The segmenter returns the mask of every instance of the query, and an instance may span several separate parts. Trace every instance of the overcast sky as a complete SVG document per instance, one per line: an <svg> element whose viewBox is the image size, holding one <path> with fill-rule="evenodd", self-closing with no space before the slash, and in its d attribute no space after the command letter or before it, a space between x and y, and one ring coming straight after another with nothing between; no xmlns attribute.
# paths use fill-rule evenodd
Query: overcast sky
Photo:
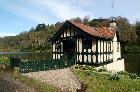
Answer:
<svg viewBox="0 0 140 92"><path fill-rule="evenodd" d="M23 31L27 31L30 30L31 27L35 27L36 25L40 23L51 24L55 23L59 21L65 21L65 20L77 17L81 17L82 18L87 15L89 15L91 19L92 18L98 18L102 17L103 18L107 18L112 16L117 17L115 16L120 16L128 18L131 23L133 23L137 20L140 20L140 0L0 0L0 36L5 36L14 35L18 34Z"/></svg>

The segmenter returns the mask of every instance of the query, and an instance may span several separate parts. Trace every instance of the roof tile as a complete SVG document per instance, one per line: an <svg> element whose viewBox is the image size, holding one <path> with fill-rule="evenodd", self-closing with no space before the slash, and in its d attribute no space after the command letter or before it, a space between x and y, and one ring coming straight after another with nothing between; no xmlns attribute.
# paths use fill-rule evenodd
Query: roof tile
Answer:
<svg viewBox="0 0 140 92"><path fill-rule="evenodd" d="M97 28L88 26L81 23L76 23L68 21L77 27L81 29L85 32L93 36L101 37L106 38L112 38L113 34L115 31L112 30L106 27Z"/></svg>

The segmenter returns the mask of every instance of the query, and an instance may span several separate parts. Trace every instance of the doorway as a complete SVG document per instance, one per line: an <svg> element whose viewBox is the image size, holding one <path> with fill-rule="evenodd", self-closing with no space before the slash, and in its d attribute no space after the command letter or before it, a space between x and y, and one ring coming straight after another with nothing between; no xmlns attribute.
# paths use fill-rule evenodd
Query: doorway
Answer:
<svg viewBox="0 0 140 92"><path fill-rule="evenodd" d="M74 40L70 39L71 40L67 39L69 40L64 40L63 43L63 48L64 54L67 58L68 59L72 59L74 57L75 47L76 45Z"/></svg>

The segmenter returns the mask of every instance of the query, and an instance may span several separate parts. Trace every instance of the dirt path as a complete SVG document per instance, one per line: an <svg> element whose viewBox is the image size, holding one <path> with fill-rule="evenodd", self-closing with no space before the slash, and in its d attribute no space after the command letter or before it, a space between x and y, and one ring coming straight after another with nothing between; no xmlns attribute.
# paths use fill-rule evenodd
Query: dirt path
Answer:
<svg viewBox="0 0 140 92"><path fill-rule="evenodd" d="M45 71L35 72L23 74L26 76L36 79L40 81L54 86L59 88L65 92L66 91L73 92L77 92L77 89L81 89L81 84L79 80L77 78L73 73L70 68L67 68L63 69L53 70ZM16 80L11 77L12 75L9 73L4 72L0 72L0 92L40 92L36 90L27 86L27 85L20 82L21 81Z"/></svg>
<svg viewBox="0 0 140 92"><path fill-rule="evenodd" d="M0 92L16 92L15 88L8 83L7 81L0 79Z"/></svg>
<svg viewBox="0 0 140 92"><path fill-rule="evenodd" d="M36 72L28 73L27 73L24 75L35 79L48 84L53 85L56 87L61 88L61 90L65 91L63 92L67 91L74 92L78 92L75 90L80 89L81 89L81 84L79 80L77 78L73 73L70 68L67 68L63 69L54 70L44 71Z"/></svg>
<svg viewBox="0 0 140 92"><path fill-rule="evenodd" d="M0 72L0 92L36 92L34 89L30 88L26 85L16 80L12 79L11 75L8 73L4 72Z"/></svg>

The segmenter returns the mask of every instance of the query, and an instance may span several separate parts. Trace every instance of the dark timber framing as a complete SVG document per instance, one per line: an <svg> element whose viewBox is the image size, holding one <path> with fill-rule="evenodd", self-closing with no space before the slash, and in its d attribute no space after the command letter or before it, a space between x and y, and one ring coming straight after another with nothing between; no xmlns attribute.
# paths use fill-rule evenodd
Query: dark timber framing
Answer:
<svg viewBox="0 0 140 92"><path fill-rule="evenodd" d="M67 22L58 30L60 31L57 31L55 36L51 39L52 42L52 47L54 43L55 45L56 46L52 48L55 49L51 51L53 51L53 59L60 59L63 55L64 57L64 41L68 41L69 40L73 41L75 46L74 46L73 50L74 48L74 55L76 55L76 63L80 64L84 64L95 65L97 66L102 64L112 62L112 59L110 59L110 54L112 54L112 50L110 42L110 39L105 39L97 37L94 37L90 35L85 32L81 31L83 30L75 26L68 22ZM91 46L90 46L86 48L84 47L85 41L85 40L91 42ZM57 48L57 44L59 44L58 46L60 45L60 47L58 47ZM81 42L82 40L82 44Z"/></svg>

